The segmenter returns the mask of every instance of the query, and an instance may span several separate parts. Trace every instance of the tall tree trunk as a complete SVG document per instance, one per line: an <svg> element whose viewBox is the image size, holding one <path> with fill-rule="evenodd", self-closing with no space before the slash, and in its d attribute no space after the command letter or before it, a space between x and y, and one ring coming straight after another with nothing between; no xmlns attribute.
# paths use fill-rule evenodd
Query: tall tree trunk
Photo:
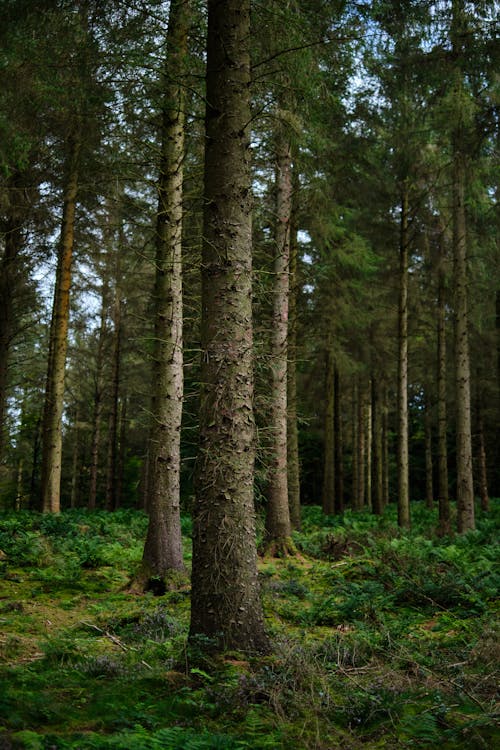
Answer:
<svg viewBox="0 0 500 750"><path fill-rule="evenodd" d="M294 202L292 204L292 216L290 240L290 283L289 306L288 356L287 379L287 399L288 407L287 430L287 460L288 482L288 499L292 528L299 531L301 527L300 482L300 473L297 412L297 312L296 308L297 296L297 236L293 221L295 212Z"/></svg>
<svg viewBox="0 0 500 750"><path fill-rule="evenodd" d="M375 515L382 515L384 505L383 492L383 440L382 417L382 408L380 390L380 385L378 377L372 377L372 422L373 444L373 495L372 510Z"/></svg>
<svg viewBox="0 0 500 750"><path fill-rule="evenodd" d="M470 364L468 330L468 274L465 199L466 162L464 150L465 132L463 106L463 74L460 66L464 34L467 32L466 17L463 0L453 0L452 11L451 42L456 61L454 87L457 110L457 121L453 123L452 144L453 243L454 254L455 350L456 416L457 504L457 527L459 534L475 528L472 456Z"/></svg>
<svg viewBox="0 0 500 750"><path fill-rule="evenodd" d="M290 225L292 210L292 172L290 143L284 135L280 133L277 138L276 161L276 241L274 265L273 322L271 353L271 422L270 426L271 444L271 460L266 519L266 546L275 554L286 554L293 551L293 545L291 541L291 524L288 500L287 441L287 362L290 250Z"/></svg>
<svg viewBox="0 0 500 750"><path fill-rule="evenodd" d="M111 511L117 508L116 478L117 468L118 440L118 417L120 384L122 323L121 319L122 313L122 308L120 281L120 260L117 254L117 269L115 283L115 292L113 308L113 343L111 367L111 375L110 410L108 424L108 440L106 482L106 508Z"/></svg>
<svg viewBox="0 0 500 750"><path fill-rule="evenodd" d="M366 446L365 450L366 454L366 476L365 483L366 505L368 509L372 509L372 458L373 441L372 418L373 407L372 404L372 390L370 380L368 386L365 396L364 415L366 442Z"/></svg>
<svg viewBox="0 0 500 750"><path fill-rule="evenodd" d="M440 256L438 270L437 330L437 365L438 429L438 446L437 450L438 466L438 495L439 517L439 535L449 535L451 531L450 520L450 510L448 476L447 437L447 370L446 347L446 294L444 262L444 238L441 232L440 239Z"/></svg>
<svg viewBox="0 0 500 750"><path fill-rule="evenodd" d="M409 254L408 195L408 189L405 182L401 198L401 213L399 257L400 261L399 274L398 347L398 456L397 464L398 476L398 525L407 529L410 525L409 484L408 414L408 258Z"/></svg>
<svg viewBox="0 0 500 750"><path fill-rule="evenodd" d="M75 413L75 421L73 430L74 436L72 462L71 486L70 505L71 508L76 508L78 503L79 487L79 468L80 470L79 462L80 440L80 410L78 404Z"/></svg>
<svg viewBox="0 0 500 750"><path fill-rule="evenodd" d="M358 433L359 424L358 419L358 412L359 390L357 377L353 381L352 396L352 472L351 505L353 510L358 510L359 492L359 453L358 446L359 442Z"/></svg>
<svg viewBox="0 0 500 750"><path fill-rule="evenodd" d="M107 279L106 277L103 281L101 296L101 312L96 357L96 364L94 378L94 395L90 469L90 480L89 487L88 508L91 510L95 509L97 497L97 486L99 467L99 457L101 437L101 426L104 401L103 394L103 379L104 347L106 336L106 324L109 288Z"/></svg>
<svg viewBox="0 0 500 750"><path fill-rule="evenodd" d="M200 444L195 481L196 494L193 524L193 560L190 638L193 643L198 635L211 638L215 649L235 647L240 651L268 650L257 576L253 482L255 451L255 431L253 409L253 374L251 186L249 139L250 110L249 101L250 67L250 0L208 0L208 24L204 212L202 264L202 324L201 337L202 357L200 411Z"/></svg>
<svg viewBox="0 0 500 750"><path fill-rule="evenodd" d="M184 570L180 512L181 431L183 395L183 316L182 275L183 164L184 160L185 90L182 79L185 69L190 13L190 3L185 0L174 0L170 7L167 41L167 71L161 135L162 155L158 187L159 198L156 233L156 267L154 297L155 313L155 330L154 335L152 425L149 455L150 467L150 480L148 504L149 522L142 562L149 576L165 576L168 570Z"/></svg>
<svg viewBox="0 0 500 750"><path fill-rule="evenodd" d="M477 438L478 446L478 469L479 491L481 503L481 509L485 512L489 511L490 503L488 488L487 469L486 451L484 435L484 424L482 406L480 401L478 398L477 421L478 434Z"/></svg>
<svg viewBox="0 0 500 750"><path fill-rule="evenodd" d="M2 226L4 249L0 264L0 463L2 459L6 436L5 427L5 421L7 397L8 367L9 355L15 326L14 315L14 309L17 281L19 277L17 266L23 240L22 225L25 208L24 190L22 176L16 172L7 182L7 193L9 204L6 218Z"/></svg>
<svg viewBox="0 0 500 750"><path fill-rule="evenodd" d="M334 473L335 465L334 422L334 379L335 369L333 349L330 340L325 355L325 397L324 420L324 466L322 496L322 509L325 514L333 514L335 511L335 477Z"/></svg>
<svg viewBox="0 0 500 750"><path fill-rule="evenodd" d="M65 184L63 213L59 248L50 336L47 379L43 421L41 482L42 508L43 512L56 513L60 511L60 495L62 448L62 419L64 399L65 367L70 306L71 269L73 252L75 215L79 173L80 133L76 131L68 140L68 155Z"/></svg>
<svg viewBox="0 0 500 750"><path fill-rule="evenodd" d="M335 513L340 514L344 513L344 481L343 458L343 437L341 413L340 375L336 364L334 370L334 465L334 476L335 486L334 490L335 504Z"/></svg>
<svg viewBox="0 0 500 750"><path fill-rule="evenodd" d="M430 401L430 390L427 386L425 390L424 419L424 431L425 453L426 500L426 505L430 510L433 506L434 501L433 476L433 466L432 431L432 409Z"/></svg>
<svg viewBox="0 0 500 750"><path fill-rule="evenodd" d="M386 507L389 503L390 496L389 491L390 487L389 480L389 423L388 396L387 387L384 387L383 392L382 421L382 472L383 494L383 507Z"/></svg>

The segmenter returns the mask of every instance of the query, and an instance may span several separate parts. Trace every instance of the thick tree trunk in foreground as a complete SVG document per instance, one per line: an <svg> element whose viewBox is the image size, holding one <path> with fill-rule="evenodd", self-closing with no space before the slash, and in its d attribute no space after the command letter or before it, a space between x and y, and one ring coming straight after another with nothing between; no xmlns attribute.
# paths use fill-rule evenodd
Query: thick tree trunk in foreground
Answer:
<svg viewBox="0 0 500 750"><path fill-rule="evenodd" d="M408 412L408 265L409 243L408 212L408 193L405 185L401 200L400 253L399 281L398 336L398 433L397 456L398 482L398 526L406 528L410 527L409 484Z"/></svg>
<svg viewBox="0 0 500 750"><path fill-rule="evenodd" d="M267 650L257 573L253 484L255 441L253 406L253 385L251 183L249 142L250 26L249 0L208 0L207 92L203 245L202 260L202 351L200 427L200 445L196 473L196 494L193 525L193 559L190 640L195 644L197 635L212 638L214 649L233 648L246 652Z"/></svg>
<svg viewBox="0 0 500 750"><path fill-rule="evenodd" d="M278 138L276 158L276 241L274 265L273 316L273 324L271 354L271 422L270 426L271 442L271 457L266 518L266 548L273 553L286 554L294 550L291 540L291 524L288 500L287 439L287 363L290 251L290 225L292 210L292 173L290 144L283 135L279 133Z"/></svg>
<svg viewBox="0 0 500 750"><path fill-rule="evenodd" d="M325 390L324 423L324 466L322 496L322 509L325 514L333 514L335 511L335 473L334 416L334 386L335 382L334 377L335 372L334 365L334 356L331 343L329 343L328 348L325 354Z"/></svg>
<svg viewBox="0 0 500 750"><path fill-rule="evenodd" d="M60 511L60 495L62 444L62 421L65 379L65 366L70 305L71 270L73 251L76 202L78 183L80 144L80 136L77 132L68 141L68 160L64 193L64 204L59 248L50 336L47 380L44 409L42 445L41 491L43 512L56 513Z"/></svg>
<svg viewBox="0 0 500 750"><path fill-rule="evenodd" d="M180 512L180 476L181 458L180 447L183 395L183 335L182 260L183 179L185 104L184 88L181 77L184 71L189 25L189 3L184 0L175 0L171 3L167 39L167 69L170 82L166 85L162 125L162 155L158 188L159 197L156 234L155 287L154 291L155 321L153 360L152 409L153 423L151 433L149 458L151 471L148 504L149 522L143 557L144 572L149 576L164 577L168 570L184 570Z"/></svg>
<svg viewBox="0 0 500 750"><path fill-rule="evenodd" d="M296 233L293 226L293 211L290 244L290 280L289 313L288 359L287 376L287 396L288 408L287 431L287 459L288 481L288 499L292 528L297 530L301 529L300 476L297 411L297 317L296 308L297 286L297 242Z"/></svg>

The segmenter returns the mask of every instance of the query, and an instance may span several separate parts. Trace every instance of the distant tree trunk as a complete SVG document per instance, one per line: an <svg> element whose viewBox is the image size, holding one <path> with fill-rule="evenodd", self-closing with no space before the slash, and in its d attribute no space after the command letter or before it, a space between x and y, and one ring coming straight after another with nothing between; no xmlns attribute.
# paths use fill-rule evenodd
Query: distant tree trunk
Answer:
<svg viewBox="0 0 500 750"><path fill-rule="evenodd" d="M287 441L287 363L289 280L290 262L290 225L292 210L292 172L290 143L283 135L279 133L276 154L276 243L274 265L274 286L273 325L271 351L271 422L270 426L271 442L271 458L270 475L266 513L266 546L275 554L286 554L293 551L293 545L291 541L291 524L288 500Z"/></svg>
<svg viewBox="0 0 500 750"><path fill-rule="evenodd" d="M79 423L80 419L80 410L78 404L75 413L75 419L73 431L74 432L73 447L71 484L70 505L71 508L76 508L78 503L79 485L79 460L80 438L80 427Z"/></svg>
<svg viewBox="0 0 500 750"><path fill-rule="evenodd" d="M487 470L486 452L484 434L484 423L482 410L480 400L478 406L477 426L478 432L477 440L478 444L478 466L479 492L481 503L481 509L485 512L489 511L490 507L490 502L488 489Z"/></svg>
<svg viewBox="0 0 500 750"><path fill-rule="evenodd" d="M333 514L335 511L335 476L334 472L335 466L334 421L334 382L335 369L333 349L330 340L325 355L325 391L324 414L324 466L322 496L322 509L325 514Z"/></svg>
<svg viewBox="0 0 500 750"><path fill-rule="evenodd" d="M358 433L359 429L358 414L359 389L357 379L355 379L353 384L352 393L352 490L351 505L353 510L359 510L359 493L359 440Z"/></svg>
<svg viewBox="0 0 500 750"><path fill-rule="evenodd" d="M385 387L383 391L382 424L382 472L383 494L383 507L386 507L389 503L390 496L389 495L389 426L388 403L388 399L387 388Z"/></svg>
<svg viewBox="0 0 500 750"><path fill-rule="evenodd" d="M99 459L101 435L101 427L103 407L104 402L103 395L103 380L104 346L106 335L106 323L109 291L107 279L104 279L102 288L100 324L98 337L96 357L96 364L94 378L94 395L90 469L90 478L88 504L88 508L91 510L95 509L97 497L97 486L99 466Z"/></svg>
<svg viewBox="0 0 500 750"><path fill-rule="evenodd" d="M409 251L408 206L408 189L405 183L401 198L400 248L398 324L399 328L398 343L398 459L397 463L398 475L398 523L400 527L409 528L410 524L409 485L408 413L408 259Z"/></svg>
<svg viewBox="0 0 500 750"><path fill-rule="evenodd" d="M149 522L142 562L149 576L164 577L169 570L184 571L180 510L180 475L181 459L180 446L183 399L183 316L182 271L183 168L184 158L185 90L182 80L185 68L190 17L190 3L185 0L174 0L170 7L167 41L167 70L161 137L162 155L158 188L159 196L156 236L156 269L154 294L155 314L155 330L153 363L152 410L153 420L149 452L150 476L148 504Z"/></svg>
<svg viewBox="0 0 500 750"><path fill-rule="evenodd" d="M253 488L255 437L253 410L253 378L251 185L249 133L251 118L249 100L250 68L250 0L208 0L208 29L204 209L202 264L202 285L200 441L195 480L196 493L193 526L193 558L190 639L194 643L198 635L212 639L213 649L236 648L242 652L265 651L269 648L265 633L257 574Z"/></svg>
<svg viewBox="0 0 500 750"><path fill-rule="evenodd" d="M118 257L117 262L117 271L115 283L115 294L113 308L113 344L111 366L110 410L108 424L108 441L106 483L106 508L111 511L117 509L116 477L117 469L118 435L118 416L120 383L122 323L121 318L121 305L120 272L119 268L120 262Z"/></svg>
<svg viewBox="0 0 500 750"><path fill-rule="evenodd" d="M297 314L296 309L297 287L297 238L295 229L293 225L294 207L292 203L292 222L290 240L290 279L289 312L288 356L287 379L287 396L288 408L287 431L287 458L288 480L288 499L292 529L301 530L300 479L297 412Z"/></svg>
<svg viewBox="0 0 500 750"><path fill-rule="evenodd" d="M1 228L4 242L4 249L0 264L0 463L2 459L6 436L5 431L5 418L6 410L9 354L14 331L14 308L16 281L18 276L17 263L23 240L22 224L24 211L22 207L24 202L20 195L24 192L20 173L15 173L7 182L7 194L9 201L7 217Z"/></svg>
<svg viewBox="0 0 500 750"><path fill-rule="evenodd" d="M366 491L366 505L371 511L372 507L372 456L373 442L372 419L372 413L373 409L372 402L372 390L370 381L365 396L365 403L364 407L365 417L364 417L366 441L366 446L365 450L366 454L366 477L365 481Z"/></svg>
<svg viewBox="0 0 500 750"><path fill-rule="evenodd" d="M424 431L425 453L426 498L426 506L432 510L434 500L433 479L433 466L432 431L432 410L430 402L430 389L426 387L425 392L424 417Z"/></svg>
<svg viewBox="0 0 500 750"><path fill-rule="evenodd" d="M441 244L438 271L437 329L438 360L437 364L438 432L438 447L437 451L438 465L438 495L439 517L439 535L449 535L451 531L448 474L447 441L447 373L446 342L446 298L443 236L441 232Z"/></svg>
<svg viewBox="0 0 500 750"><path fill-rule="evenodd" d="M357 509L362 510L365 504L366 494L366 434L365 429L366 425L365 416L365 395L362 381L360 380L358 388L358 410L357 417L358 427L357 432L358 442L357 449L358 455L357 459L358 473L358 488Z"/></svg>
<svg viewBox="0 0 500 750"><path fill-rule="evenodd" d="M382 515L384 505L383 492L383 439L382 416L382 408L380 392L380 386L378 377L372 377L372 422L373 444L373 495L372 510L375 515Z"/></svg>
<svg viewBox="0 0 500 750"><path fill-rule="evenodd" d="M463 52L463 38L467 31L465 10L463 0L453 0L452 5L451 40L456 66L454 72L454 94L458 111L457 120L453 125L452 140L452 177L453 223L455 331L456 432L457 490L457 529L460 534L475 529L472 457L470 367L468 328L468 272L465 201L466 163L464 148L466 137L463 121L463 74L460 66Z"/></svg>
<svg viewBox="0 0 500 750"><path fill-rule="evenodd" d="M335 513L340 514L344 513L344 480L343 457L343 437L341 413L340 374L336 365L334 368L334 461L335 465L334 472L335 487L334 491L335 503Z"/></svg>
<svg viewBox="0 0 500 750"><path fill-rule="evenodd" d="M74 229L79 170L80 134L76 131L68 140L68 155L64 193L64 204L57 267L50 335L47 380L44 409L42 443L41 489L43 512L59 513L60 509L61 461L62 457L62 418L64 401L65 369L70 303L71 272L74 238Z"/></svg>
<svg viewBox="0 0 500 750"><path fill-rule="evenodd" d="M116 477L116 507L120 507L124 498L124 492L123 488L127 451L127 416L128 398L126 393L123 393L120 400L118 435L119 436L118 443L117 468Z"/></svg>

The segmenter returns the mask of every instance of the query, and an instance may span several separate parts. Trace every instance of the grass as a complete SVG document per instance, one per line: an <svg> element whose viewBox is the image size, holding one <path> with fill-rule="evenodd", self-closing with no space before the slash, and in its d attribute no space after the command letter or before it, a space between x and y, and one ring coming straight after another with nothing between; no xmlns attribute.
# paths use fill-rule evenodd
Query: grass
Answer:
<svg viewBox="0 0 500 750"><path fill-rule="evenodd" d="M303 532L293 534L299 555L282 559L261 558L259 565L265 616L274 647L273 656L249 658L235 652L207 658L201 641L188 661L189 591L187 587L158 596L129 594L126 585L140 561L146 525L145 515L137 511L99 512L68 511L56 517L31 513L4 513L0 518L0 749L42 750L109 748L136 750L155 748L283 748L328 750L332 748L493 748L498 741L495 669L500 655L496 615L498 580L496 537L500 503L487 515L479 517L478 530L463 537L439 539L434 536L435 514L415 503L412 532L398 531L393 507L380 519L365 513L347 513L341 518L324 517L318 507L304 508ZM190 561L189 520L184 518L186 564Z"/></svg>

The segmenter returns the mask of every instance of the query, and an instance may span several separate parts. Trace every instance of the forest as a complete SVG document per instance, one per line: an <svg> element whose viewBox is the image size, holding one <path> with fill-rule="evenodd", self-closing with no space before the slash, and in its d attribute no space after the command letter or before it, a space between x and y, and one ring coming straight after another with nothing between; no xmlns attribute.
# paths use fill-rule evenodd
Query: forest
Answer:
<svg viewBox="0 0 500 750"><path fill-rule="evenodd" d="M72 0L0 0L0 750L192 750L223 749L493 748L498 741L498 537L500 505L500 273L499 233L500 3L494 0Z"/></svg>

